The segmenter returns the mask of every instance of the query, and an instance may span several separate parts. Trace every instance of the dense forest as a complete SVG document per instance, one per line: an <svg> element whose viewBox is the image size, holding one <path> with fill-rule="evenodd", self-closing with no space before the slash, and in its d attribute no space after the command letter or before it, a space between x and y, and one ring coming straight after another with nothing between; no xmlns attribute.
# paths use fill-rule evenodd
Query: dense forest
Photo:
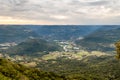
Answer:
<svg viewBox="0 0 120 80"><path fill-rule="evenodd" d="M63 51L63 48L59 46L59 45L54 42L49 42L45 40L41 39L28 39L24 41L13 47L7 48L9 49L4 50L5 53L8 53L14 55L29 55L36 54L37 56L37 53L42 52L45 52L46 55L47 52L58 51ZM41 55L45 55L43 53ZM38 55L40 56L40 54Z"/></svg>
<svg viewBox="0 0 120 80"><path fill-rule="evenodd" d="M120 67L119 60L116 59L112 57L101 57L103 58L99 58L99 60L94 58L92 59L87 60L89 61L84 60L83 62L81 61L72 60L66 59L68 60L62 59L57 59L55 64L54 62L53 64L53 60L50 60L46 62L44 62L38 65L40 69L27 67L15 62L11 62L10 60L6 59L0 58L0 79L5 80L118 80L120 79L120 75L119 73ZM43 65L44 63L44 67Z"/></svg>
<svg viewBox="0 0 120 80"><path fill-rule="evenodd" d="M32 68L29 68L24 66L20 64L14 63L6 59L0 58L0 79L3 80L68 80L63 76L62 76L55 74L51 72L47 72L40 70Z"/></svg>

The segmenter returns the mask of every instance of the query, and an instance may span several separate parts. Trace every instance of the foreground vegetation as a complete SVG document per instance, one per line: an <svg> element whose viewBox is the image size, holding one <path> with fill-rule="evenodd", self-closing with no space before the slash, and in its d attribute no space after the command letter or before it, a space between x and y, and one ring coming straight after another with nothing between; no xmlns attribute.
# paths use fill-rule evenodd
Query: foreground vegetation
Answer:
<svg viewBox="0 0 120 80"><path fill-rule="evenodd" d="M3 80L65 80L67 79L63 76L58 75L51 72L47 72L36 69L26 67L20 64L17 64L5 59L0 58L0 79Z"/></svg>
<svg viewBox="0 0 120 80"><path fill-rule="evenodd" d="M120 41L115 44L117 53L116 58L119 59L120 59Z"/></svg>
<svg viewBox="0 0 120 80"><path fill-rule="evenodd" d="M50 60L43 62L40 63L38 67L39 67L43 70L55 72L55 73L65 75L70 78L78 80L83 80L81 79L90 80L120 80L120 75L119 73L120 69L120 65L118 60L116 60L114 56L102 56L98 58L99 57L94 57L94 56L92 57L88 57L82 60L74 60L62 58L59 58L55 60Z"/></svg>
<svg viewBox="0 0 120 80"><path fill-rule="evenodd" d="M31 68L23 66L23 65L12 62L9 60L5 60L7 59L0 58L0 79L3 80L119 80L120 78L120 73L119 75L120 67L119 60L117 60L112 56L104 56L100 57L86 57L85 59L81 60L67 59L63 57L64 58L59 58L51 60L44 61L40 63L37 67L41 68L39 69Z"/></svg>

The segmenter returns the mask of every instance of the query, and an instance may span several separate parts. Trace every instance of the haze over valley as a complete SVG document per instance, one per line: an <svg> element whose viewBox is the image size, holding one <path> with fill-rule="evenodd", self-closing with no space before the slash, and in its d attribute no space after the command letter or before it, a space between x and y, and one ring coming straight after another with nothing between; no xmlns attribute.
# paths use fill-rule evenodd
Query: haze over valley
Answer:
<svg viewBox="0 0 120 80"><path fill-rule="evenodd" d="M54 80L58 78L61 80L74 80L72 79L80 80L84 79L89 80L89 79L96 80L94 79L101 80L111 80L109 79L115 80L119 80L120 78L118 72L119 74L119 65L120 67L119 61L115 57L116 54L115 43L119 41L120 39L119 35L120 33L120 26L118 25L89 25L84 26L82 25L46 25L48 26L42 25L0 25L0 53L1 61L3 60L4 62L3 58L7 59L15 63L14 64L13 66L12 63L5 60L6 65L7 64L12 65L11 68L16 65L16 66L19 64L24 66L25 68L28 67L36 68L43 71L42 74L44 74L44 70L46 72L52 72L55 74L50 73L46 73L50 75L44 75L47 76L52 76L54 75L54 78L47 77ZM24 80L29 79L37 79L37 76L35 78L31 78L33 74L24 73L20 72L21 76L24 76ZM4 69L0 74L3 74L0 76L5 76L5 79L17 79L16 77L12 77L4 74ZM21 68L14 68L18 70ZM2 66L3 62L1 62L1 67ZM37 72L41 75L40 71ZM30 69L28 71L32 72ZM9 72L6 74L10 74ZM40 79L40 75L39 77L38 79ZM42 79L45 80L45 78ZM106 73L108 74L103 74Z"/></svg>

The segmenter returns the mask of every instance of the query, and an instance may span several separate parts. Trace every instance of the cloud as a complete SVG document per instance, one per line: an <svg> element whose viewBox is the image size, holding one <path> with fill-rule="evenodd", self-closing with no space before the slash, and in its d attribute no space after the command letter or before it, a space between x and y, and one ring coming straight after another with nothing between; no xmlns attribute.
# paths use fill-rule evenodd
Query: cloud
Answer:
<svg viewBox="0 0 120 80"><path fill-rule="evenodd" d="M59 20L63 20L69 18L67 16L61 15L52 15L49 17L54 18Z"/></svg>
<svg viewBox="0 0 120 80"><path fill-rule="evenodd" d="M107 5L111 2L109 1L101 1L103 0L99 1L91 2L86 3L92 6L96 6Z"/></svg>
<svg viewBox="0 0 120 80"><path fill-rule="evenodd" d="M33 23L30 21L36 21L36 23L42 22L47 22L42 24L51 24L51 23L56 24L103 24L120 24L120 19L117 17L120 17L120 0L0 0L0 16L9 17L13 19L25 21L27 20L28 23ZM1 18L0 18L1 20L3 19ZM39 23L41 24L43 23Z"/></svg>

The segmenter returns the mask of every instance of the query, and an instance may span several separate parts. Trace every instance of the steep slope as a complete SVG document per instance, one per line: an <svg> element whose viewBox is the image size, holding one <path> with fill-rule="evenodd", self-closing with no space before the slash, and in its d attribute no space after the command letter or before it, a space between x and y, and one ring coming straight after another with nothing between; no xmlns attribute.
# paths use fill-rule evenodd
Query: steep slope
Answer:
<svg viewBox="0 0 120 80"><path fill-rule="evenodd" d="M82 48L90 51L94 50L103 51L113 51L114 49L114 43L120 39L120 35L119 37L120 31L120 26L105 26L103 27L91 34L85 37L84 39L80 40L76 40L76 44L80 46L82 46Z"/></svg>
<svg viewBox="0 0 120 80"><path fill-rule="evenodd" d="M62 51L63 49L55 43L44 41L46 40L38 39L29 39L25 41L20 43L20 44L17 45L6 50L5 49L6 53L10 54L9 53L11 54L22 55L34 55L40 52L47 52L58 51ZM43 55L41 54L43 53L39 54L39 55Z"/></svg>
<svg viewBox="0 0 120 80"><path fill-rule="evenodd" d="M26 67L19 64L14 63L8 60L0 58L0 79L3 80L65 80L67 79L63 76L58 75L50 72L47 72L40 70Z"/></svg>

